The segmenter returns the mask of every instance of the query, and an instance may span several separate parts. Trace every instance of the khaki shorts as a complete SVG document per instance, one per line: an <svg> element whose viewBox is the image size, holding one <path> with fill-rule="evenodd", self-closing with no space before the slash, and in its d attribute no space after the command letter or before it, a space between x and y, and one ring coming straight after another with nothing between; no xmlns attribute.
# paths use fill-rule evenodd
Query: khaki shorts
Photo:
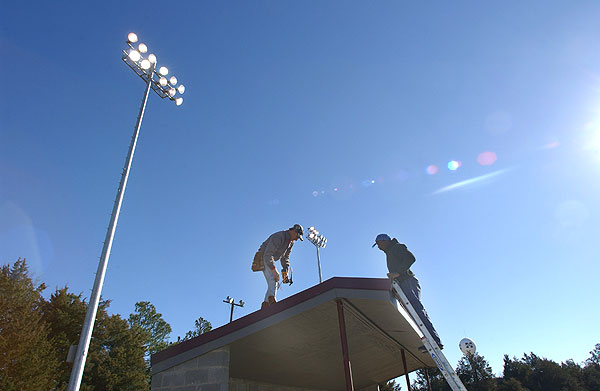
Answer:
<svg viewBox="0 0 600 391"><path fill-rule="evenodd" d="M264 253L262 252L256 252L252 263L252 267L251 268L253 272L263 271L265 268L263 260L263 257Z"/></svg>

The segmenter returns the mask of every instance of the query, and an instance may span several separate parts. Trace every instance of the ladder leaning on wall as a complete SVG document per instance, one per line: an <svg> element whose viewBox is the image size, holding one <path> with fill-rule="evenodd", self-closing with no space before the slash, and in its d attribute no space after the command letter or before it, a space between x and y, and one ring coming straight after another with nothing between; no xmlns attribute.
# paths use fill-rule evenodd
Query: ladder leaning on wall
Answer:
<svg viewBox="0 0 600 391"><path fill-rule="evenodd" d="M423 335L421 339L422 342L453 391L467 391L467 390L444 355L417 313L409 301L397 282L392 280L392 291L395 296L407 310L419 328Z"/></svg>

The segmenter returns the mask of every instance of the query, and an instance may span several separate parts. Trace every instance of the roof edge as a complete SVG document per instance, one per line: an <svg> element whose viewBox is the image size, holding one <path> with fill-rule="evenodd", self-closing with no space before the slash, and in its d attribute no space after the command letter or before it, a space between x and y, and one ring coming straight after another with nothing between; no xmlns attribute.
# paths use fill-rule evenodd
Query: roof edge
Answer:
<svg viewBox="0 0 600 391"><path fill-rule="evenodd" d="M293 307L321 294L334 289L358 289L387 291L391 290L391 284L389 279L375 278L337 277L333 277L319 284L300 292L270 306L265 309L258 310L236 320L219 327L209 332L171 346L166 349L156 353L151 356L151 366L175 356L220 338Z"/></svg>

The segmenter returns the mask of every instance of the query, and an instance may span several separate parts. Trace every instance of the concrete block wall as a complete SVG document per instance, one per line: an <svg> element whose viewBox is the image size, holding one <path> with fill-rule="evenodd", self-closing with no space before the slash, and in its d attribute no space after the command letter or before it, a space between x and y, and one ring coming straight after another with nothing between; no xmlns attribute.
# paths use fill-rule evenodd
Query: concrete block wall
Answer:
<svg viewBox="0 0 600 391"><path fill-rule="evenodd" d="M242 379L230 378L229 391L323 391L325 390L315 389L303 388L284 386L272 384L264 383ZM362 389L357 391L379 391L379 387L377 385L373 385Z"/></svg>
<svg viewBox="0 0 600 391"><path fill-rule="evenodd" d="M230 378L230 382L229 391L324 391L322 390L314 389L283 386L274 384L264 383L248 380L242 379Z"/></svg>
<svg viewBox="0 0 600 391"><path fill-rule="evenodd" d="M229 391L229 360L230 356L229 347L226 346L197 357L161 372L152 375L151 390L154 391Z"/></svg>

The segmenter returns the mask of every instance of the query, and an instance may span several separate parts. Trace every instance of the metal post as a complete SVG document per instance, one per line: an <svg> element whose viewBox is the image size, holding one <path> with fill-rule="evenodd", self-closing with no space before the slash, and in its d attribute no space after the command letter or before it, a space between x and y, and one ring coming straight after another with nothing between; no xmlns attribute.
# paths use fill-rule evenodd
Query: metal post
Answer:
<svg viewBox="0 0 600 391"><path fill-rule="evenodd" d="M319 277L319 282L322 283L322 279L321 268L319 252L319 246L316 246L317 252L318 265Z"/></svg>
<svg viewBox="0 0 600 391"><path fill-rule="evenodd" d="M341 300L337 299L336 301L338 313L339 328L342 348L344 369L345 373L346 387L346 391L354 391L352 375L347 342L347 338L345 324L344 315L343 304Z"/></svg>
<svg viewBox="0 0 600 391"><path fill-rule="evenodd" d="M152 71L155 69L153 64L150 70L146 87L137 119L119 186L113 208L96 275L94 284L80 338L77 352L68 387L68 391L77 391L79 390L92 333L94 325L109 256L123 199L124 193L128 178L145 108L152 82Z"/></svg>
<svg viewBox="0 0 600 391"><path fill-rule="evenodd" d="M230 318L230 322L232 322L233 318L234 304L232 301L231 305Z"/></svg>
<svg viewBox="0 0 600 391"><path fill-rule="evenodd" d="M410 391L410 383L409 376L407 368L405 353L404 349L401 349L401 353L405 375L407 386L407 390Z"/></svg>

